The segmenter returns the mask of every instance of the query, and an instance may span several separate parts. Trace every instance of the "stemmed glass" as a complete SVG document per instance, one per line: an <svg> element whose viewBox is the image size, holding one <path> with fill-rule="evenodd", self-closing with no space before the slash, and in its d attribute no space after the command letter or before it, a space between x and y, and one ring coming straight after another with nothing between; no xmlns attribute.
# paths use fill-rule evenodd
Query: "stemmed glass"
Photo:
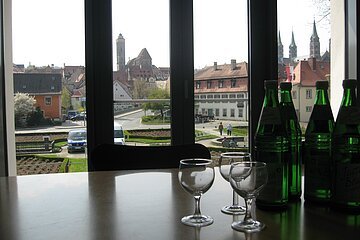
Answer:
<svg viewBox="0 0 360 240"><path fill-rule="evenodd" d="M221 154L219 160L219 169L222 176L225 180L229 182L230 170L231 164L233 163L245 161L251 161L251 157L250 153L242 152L227 152ZM233 190L233 202L231 206L224 206L221 210L223 213L228 214L237 215L246 213L245 212L245 207L239 205L239 198L237 193Z"/></svg>
<svg viewBox="0 0 360 240"><path fill-rule="evenodd" d="M239 231L246 232L258 232L262 230L266 225L254 219L254 214L255 209L251 204L255 201L256 197L261 190L267 183L268 175L266 164L262 162L239 162L231 164L230 173L230 183L232 187L239 195L245 199L246 212L243 220L236 222L232 223L232 228Z"/></svg>
<svg viewBox="0 0 360 240"><path fill-rule="evenodd" d="M178 175L179 181L182 187L189 193L194 196L195 202L195 211L193 215L186 216L181 219L181 222L186 225L198 227L207 226L213 223L213 218L209 216L202 215L200 211L200 199L203 194L212 186L215 177L214 168L212 164L212 160L206 159L201 159L198 158L194 159L184 159L180 161L179 171Z"/></svg>

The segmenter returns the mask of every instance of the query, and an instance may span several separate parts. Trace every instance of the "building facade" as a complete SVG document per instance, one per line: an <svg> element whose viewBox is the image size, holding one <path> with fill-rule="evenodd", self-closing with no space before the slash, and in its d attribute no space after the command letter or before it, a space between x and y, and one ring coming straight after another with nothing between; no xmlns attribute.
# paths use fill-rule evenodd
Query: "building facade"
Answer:
<svg viewBox="0 0 360 240"><path fill-rule="evenodd" d="M195 104L195 114L198 115L214 117L215 119L248 121L248 74L247 63L245 62L238 63L233 59L230 64L217 65L215 61L213 66L203 68L195 73L194 80Z"/></svg>

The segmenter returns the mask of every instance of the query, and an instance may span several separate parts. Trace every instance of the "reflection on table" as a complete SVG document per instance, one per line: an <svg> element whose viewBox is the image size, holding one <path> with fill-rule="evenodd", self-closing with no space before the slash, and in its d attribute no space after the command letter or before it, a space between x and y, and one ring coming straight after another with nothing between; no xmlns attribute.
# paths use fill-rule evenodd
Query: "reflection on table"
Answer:
<svg viewBox="0 0 360 240"><path fill-rule="evenodd" d="M159 170L102 172L40 175L0 178L0 233L1 239L112 239L139 240L143 239L172 240L202 239L206 240L231 239L276 239L296 240L309 239L356 239L360 233L360 215L352 215L334 211L326 207L320 206L304 205L303 201L290 204L288 210L283 212L273 212L257 210L257 218L268 226L264 231L254 234L246 234L232 230L230 225L235 220L242 218L242 216L235 217L221 213L221 207L232 200L232 190L228 182L223 179L215 168L216 176L212 187L203 197L201 201L202 212L214 218L214 224L201 228L188 227L180 223L180 218L194 211L194 201L192 196L184 191L178 182L177 169Z"/></svg>

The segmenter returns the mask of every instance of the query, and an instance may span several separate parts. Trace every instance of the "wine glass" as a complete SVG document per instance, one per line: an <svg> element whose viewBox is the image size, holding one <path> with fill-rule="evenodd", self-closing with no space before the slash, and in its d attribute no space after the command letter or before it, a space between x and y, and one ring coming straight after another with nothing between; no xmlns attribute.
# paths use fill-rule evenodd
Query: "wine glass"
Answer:
<svg viewBox="0 0 360 240"><path fill-rule="evenodd" d="M232 164L230 170L230 176L229 180L232 187L237 193L245 199L246 212L243 221L233 222L232 224L232 228L239 231L246 232L258 232L262 230L265 226L265 224L257 221L253 218L255 209L252 205L256 197L263 187L266 185L268 177L267 167L265 163L261 162L238 162Z"/></svg>
<svg viewBox="0 0 360 240"><path fill-rule="evenodd" d="M181 222L186 225L198 227L207 226L213 223L213 218L209 216L202 215L200 211L200 199L203 194L212 186L215 177L214 168L212 164L212 160L206 159L194 158L196 159L184 159L180 161L179 171L178 175L179 181L182 187L189 193L194 196L195 200L195 211L193 215L186 216L181 219Z"/></svg>
<svg viewBox="0 0 360 240"><path fill-rule="evenodd" d="M247 161L251 161L251 157L250 153L242 152L227 152L221 154L219 160L219 169L222 176L225 180L229 182L230 170L231 164L237 162ZM239 198L237 193L234 190L232 191L233 195L233 202L231 206L224 206L221 210L223 213L228 214L237 215L246 213L245 212L245 207L239 205Z"/></svg>

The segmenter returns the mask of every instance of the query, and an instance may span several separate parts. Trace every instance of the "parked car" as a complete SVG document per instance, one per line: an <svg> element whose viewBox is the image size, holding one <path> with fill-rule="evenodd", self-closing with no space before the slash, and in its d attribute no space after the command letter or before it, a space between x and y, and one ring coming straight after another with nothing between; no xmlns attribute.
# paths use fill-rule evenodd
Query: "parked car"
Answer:
<svg viewBox="0 0 360 240"><path fill-rule="evenodd" d="M67 119L70 120L70 119L78 114L79 114L79 112L75 110L69 110L67 114Z"/></svg>
<svg viewBox="0 0 360 240"><path fill-rule="evenodd" d="M86 148L87 144L87 137L86 130L84 129L79 129L75 130L70 130L68 136L67 143L68 141L68 153L74 152L77 151L84 152Z"/></svg>
<svg viewBox="0 0 360 240"><path fill-rule="evenodd" d="M114 144L123 145L125 145L125 138L123 130L122 125L118 124L119 123L114 122Z"/></svg>
<svg viewBox="0 0 360 240"><path fill-rule="evenodd" d="M80 114L77 114L69 119L72 121L85 120L86 120L86 112L81 112Z"/></svg>

